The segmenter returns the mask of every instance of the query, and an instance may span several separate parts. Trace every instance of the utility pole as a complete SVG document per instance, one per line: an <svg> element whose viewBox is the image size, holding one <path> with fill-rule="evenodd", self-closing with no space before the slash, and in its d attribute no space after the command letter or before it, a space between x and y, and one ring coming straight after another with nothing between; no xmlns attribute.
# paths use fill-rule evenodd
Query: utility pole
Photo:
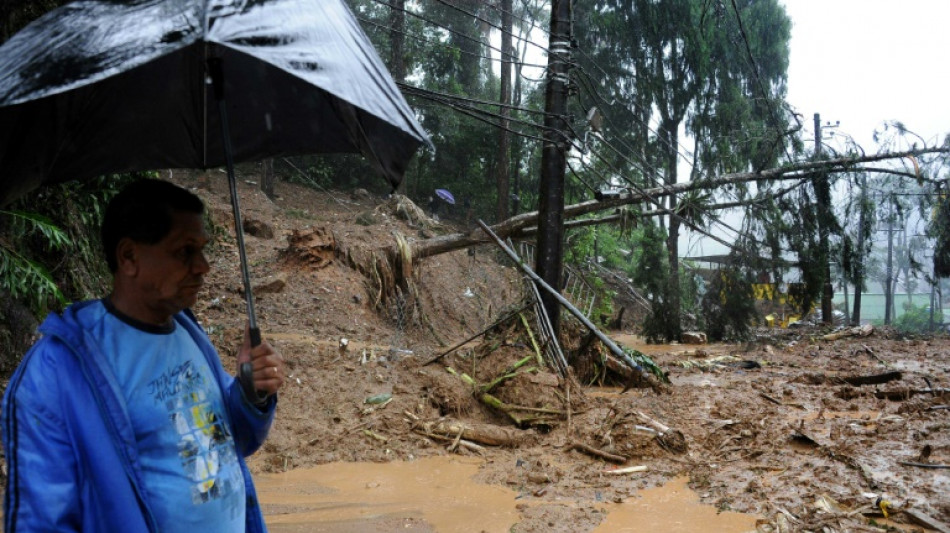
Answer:
<svg viewBox="0 0 950 533"><path fill-rule="evenodd" d="M496 183L498 199L496 210L497 219L499 222L507 219L509 215L510 190L510 172L509 155L511 142L509 134L512 93L511 89L512 69L514 57L513 41L513 33L512 0L501 0L502 25L501 46L500 93L500 113L501 117L499 134L496 169Z"/></svg>
<svg viewBox="0 0 950 533"><path fill-rule="evenodd" d="M818 208L819 242L819 259L823 261L824 279L821 301L822 319L823 324L831 324L833 320L832 313L833 288L831 276L829 246L829 227L832 214L830 203L830 186L827 173L822 173L812 180L815 191ZM815 159L819 161L821 154L822 133L819 113L814 113L815 141Z"/></svg>
<svg viewBox="0 0 950 533"><path fill-rule="evenodd" d="M560 278L563 256L564 186L568 142L566 135L568 128L566 117L572 46L572 0L551 0L551 14L548 68L546 74L545 110L539 201L536 273L551 287L561 289ZM555 334L559 331L559 319L560 305L557 299L546 291L539 291Z"/></svg>

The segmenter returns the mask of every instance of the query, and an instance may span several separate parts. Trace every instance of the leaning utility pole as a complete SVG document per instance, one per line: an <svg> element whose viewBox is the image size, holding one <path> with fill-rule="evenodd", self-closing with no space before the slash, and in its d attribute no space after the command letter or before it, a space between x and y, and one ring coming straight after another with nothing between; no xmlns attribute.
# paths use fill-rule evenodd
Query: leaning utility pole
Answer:
<svg viewBox="0 0 950 533"><path fill-rule="evenodd" d="M823 261L824 279L821 301L822 317L822 323L831 324L833 320L832 313L833 288L830 268L829 237L832 212L831 211L830 186L827 173L823 172L813 179L813 186L815 191L818 208L819 243L819 259ZM822 134L819 113L814 113L815 139L815 160L820 159Z"/></svg>
<svg viewBox="0 0 950 533"><path fill-rule="evenodd" d="M561 289L560 278L563 255L564 184L568 141L566 134L568 127L566 116L572 41L572 13L571 0L552 0L548 65L546 76L545 111L539 202L536 272L551 287ZM559 303L556 298L545 291L540 291L542 301L556 334L559 330Z"/></svg>

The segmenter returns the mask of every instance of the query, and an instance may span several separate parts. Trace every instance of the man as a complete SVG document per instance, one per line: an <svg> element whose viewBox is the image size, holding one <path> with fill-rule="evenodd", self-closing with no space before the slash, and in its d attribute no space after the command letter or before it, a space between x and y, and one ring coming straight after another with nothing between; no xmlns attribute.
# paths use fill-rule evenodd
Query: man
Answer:
<svg viewBox="0 0 950 533"><path fill-rule="evenodd" d="M203 205L197 196L170 183L144 179L128 186L113 199L106 211L101 233L106 257L113 279L113 290L106 298L71 305L60 315L50 314L39 329L43 336L25 356L6 389L3 404L3 441L9 474L4 504L5 531L195 532L259 532L266 531L251 477L244 460L264 441L274 416L277 392L285 379L282 357L266 342L251 349L247 332L237 360L253 362L253 386L264 398L246 398L238 381L225 372L214 349L188 308L194 305L209 267L203 251L210 238L203 224Z"/></svg>

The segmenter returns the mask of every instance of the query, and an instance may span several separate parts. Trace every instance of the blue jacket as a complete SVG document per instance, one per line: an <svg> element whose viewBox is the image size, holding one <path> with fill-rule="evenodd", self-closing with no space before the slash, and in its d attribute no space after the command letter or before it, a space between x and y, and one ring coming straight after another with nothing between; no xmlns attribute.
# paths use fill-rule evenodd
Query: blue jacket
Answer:
<svg viewBox="0 0 950 533"><path fill-rule="evenodd" d="M39 329L44 337L26 354L7 387L2 403L3 441L8 470L4 509L4 528L7 533L43 531L121 532L158 532L143 486L141 468L131 423L120 388L98 347L79 326L74 314L88 302L70 306L62 315L50 314ZM251 476L243 458L255 452L265 439L274 416L277 401L273 398L262 412L245 400L238 382L224 370L206 335L188 311L175 315L178 326L186 328L202 350L220 385L245 482L247 499L246 532L262 533L266 530Z"/></svg>

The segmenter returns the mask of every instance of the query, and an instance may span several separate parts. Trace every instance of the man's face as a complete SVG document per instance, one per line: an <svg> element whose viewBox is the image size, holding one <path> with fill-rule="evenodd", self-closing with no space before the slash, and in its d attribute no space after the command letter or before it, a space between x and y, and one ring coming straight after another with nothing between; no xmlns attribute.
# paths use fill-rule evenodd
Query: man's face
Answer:
<svg viewBox="0 0 950 533"><path fill-rule="evenodd" d="M154 323L163 323L173 314L183 309L191 307L196 303L198 293L203 284L203 276L211 269L203 251L209 240L201 215L189 213L173 213L172 218L172 228L168 235L155 245L135 243L135 266L132 284L141 306L140 311L144 315L137 318Z"/></svg>

